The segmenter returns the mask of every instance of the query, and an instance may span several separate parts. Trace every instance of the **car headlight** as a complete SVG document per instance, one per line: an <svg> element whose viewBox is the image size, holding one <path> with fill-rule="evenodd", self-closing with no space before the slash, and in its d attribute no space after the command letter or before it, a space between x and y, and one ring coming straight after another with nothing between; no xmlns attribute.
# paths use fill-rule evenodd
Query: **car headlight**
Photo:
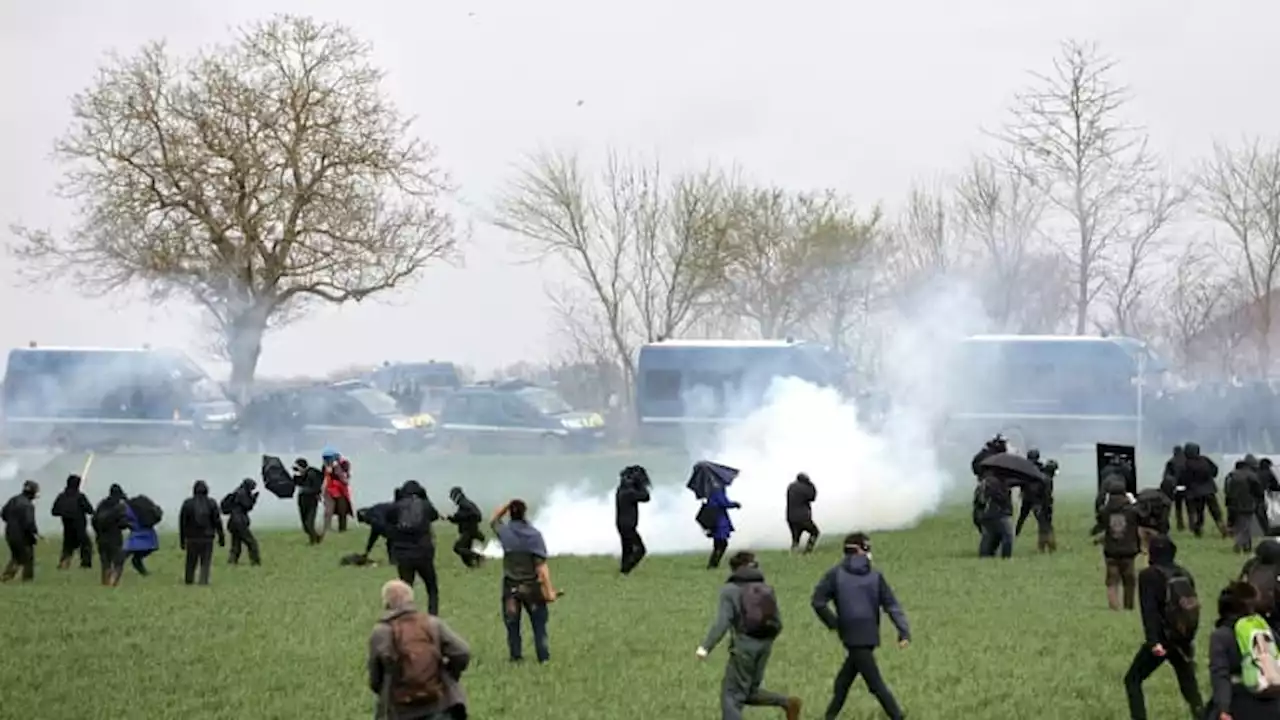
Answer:
<svg viewBox="0 0 1280 720"><path fill-rule="evenodd" d="M390 420L392 428L396 430L408 430L413 428L413 424L411 420L407 419L394 418Z"/></svg>
<svg viewBox="0 0 1280 720"><path fill-rule="evenodd" d="M222 413L218 414L208 415L204 417L204 422L209 423L230 423L235 421L236 417L235 413Z"/></svg>
<svg viewBox="0 0 1280 720"><path fill-rule="evenodd" d="M581 429L587 426L586 421L580 418L575 418L571 419L565 418L567 419L561 419L562 426L567 429Z"/></svg>
<svg viewBox="0 0 1280 720"><path fill-rule="evenodd" d="M600 428L605 426L605 421L603 416L597 413L593 413L587 420L587 427Z"/></svg>

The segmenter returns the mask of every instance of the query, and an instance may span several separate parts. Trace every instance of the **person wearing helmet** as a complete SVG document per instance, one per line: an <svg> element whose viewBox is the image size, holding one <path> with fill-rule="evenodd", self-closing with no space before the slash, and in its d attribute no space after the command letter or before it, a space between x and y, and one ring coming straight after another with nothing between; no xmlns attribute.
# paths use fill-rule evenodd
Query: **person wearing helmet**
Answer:
<svg viewBox="0 0 1280 720"><path fill-rule="evenodd" d="M10 560L0 576L0 583L12 580L21 569L23 583L34 579L34 549L39 539L34 503L39 493L39 485L34 481L28 480L23 483L20 493L10 498L0 511L0 519L5 525L5 537L10 553Z"/></svg>
<svg viewBox="0 0 1280 720"><path fill-rule="evenodd" d="M473 548L476 542L483 543L487 540L479 527L484 518L480 510L473 501L466 497L461 487L453 487L449 492L449 496L456 506L456 511L445 519L457 526L458 537L453 546L453 550L468 568L478 568L483 562L484 556Z"/></svg>

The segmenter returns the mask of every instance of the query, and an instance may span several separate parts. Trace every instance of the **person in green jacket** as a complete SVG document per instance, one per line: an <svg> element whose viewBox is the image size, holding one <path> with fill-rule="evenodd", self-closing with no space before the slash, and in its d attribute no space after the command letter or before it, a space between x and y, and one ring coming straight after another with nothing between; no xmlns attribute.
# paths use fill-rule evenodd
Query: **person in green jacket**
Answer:
<svg viewBox="0 0 1280 720"><path fill-rule="evenodd" d="M696 656L703 661L722 639L731 632L729 655L722 684L721 701L723 720L741 720L744 706L770 706L784 709L787 720L796 720L800 717L801 700L766 690L762 685L774 641L783 628L773 589L766 584L753 553L739 551L729 560L731 574L719 593L717 614L703 642L697 649Z"/></svg>

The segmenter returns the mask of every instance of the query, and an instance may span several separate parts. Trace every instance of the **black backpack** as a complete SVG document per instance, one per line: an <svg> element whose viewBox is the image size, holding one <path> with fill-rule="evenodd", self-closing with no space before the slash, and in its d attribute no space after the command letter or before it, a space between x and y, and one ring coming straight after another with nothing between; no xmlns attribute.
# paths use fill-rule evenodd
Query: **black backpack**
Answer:
<svg viewBox="0 0 1280 720"><path fill-rule="evenodd" d="M163 511L155 502L145 495L137 495L128 501L140 526L144 528L152 528L159 524L163 517Z"/></svg>
<svg viewBox="0 0 1280 720"><path fill-rule="evenodd" d="M232 491L223 498L220 505L220 511L224 514L229 515L234 512L236 491Z"/></svg>
<svg viewBox="0 0 1280 720"><path fill-rule="evenodd" d="M1136 498L1140 525L1159 530L1167 525L1171 504L1167 496L1159 488L1148 488L1139 492Z"/></svg>
<svg viewBox="0 0 1280 720"><path fill-rule="evenodd" d="M765 640L770 640L777 637L781 630L777 600L773 588L764 582L751 582L741 586L741 609L742 615L741 632L748 637Z"/></svg>
<svg viewBox="0 0 1280 720"><path fill-rule="evenodd" d="M99 533L103 533L123 529L127 526L127 516L124 502L116 502L100 505L92 520L92 528Z"/></svg>
<svg viewBox="0 0 1280 720"><path fill-rule="evenodd" d="M1137 513L1131 506L1122 506L1103 511L1103 530L1105 534L1103 544L1105 554L1112 556L1122 556L1137 555L1140 551L1140 540L1138 532Z"/></svg>
<svg viewBox="0 0 1280 720"><path fill-rule="evenodd" d="M398 531L405 534L420 534L426 530L427 522L426 501L419 497L414 496L403 499L398 505L396 518Z"/></svg>
<svg viewBox="0 0 1280 720"><path fill-rule="evenodd" d="M216 526L216 515L218 508L210 498L197 496L192 499L192 530L207 532L213 531Z"/></svg>
<svg viewBox="0 0 1280 720"><path fill-rule="evenodd" d="M1184 644L1189 643L1193 640L1198 629L1201 606L1192 580L1184 571L1161 569L1166 581L1166 589L1164 607L1166 631L1170 640Z"/></svg>
<svg viewBox="0 0 1280 720"><path fill-rule="evenodd" d="M1275 612L1277 590L1280 586L1280 569L1273 565L1261 563L1257 563L1250 570L1247 576L1247 581L1259 592L1259 599L1256 606L1256 612L1263 615L1268 616Z"/></svg>

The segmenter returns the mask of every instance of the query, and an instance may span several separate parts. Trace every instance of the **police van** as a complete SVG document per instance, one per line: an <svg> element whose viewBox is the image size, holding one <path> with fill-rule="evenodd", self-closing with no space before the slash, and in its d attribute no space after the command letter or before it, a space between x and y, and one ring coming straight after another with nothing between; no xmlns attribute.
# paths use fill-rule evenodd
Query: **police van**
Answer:
<svg viewBox="0 0 1280 720"><path fill-rule="evenodd" d="M121 447L169 449L192 448L228 449L232 445L238 413L222 388L182 352L147 347L119 349L104 348L40 347L34 345L9 351L0 401L0 439L9 447L109 452Z"/></svg>

